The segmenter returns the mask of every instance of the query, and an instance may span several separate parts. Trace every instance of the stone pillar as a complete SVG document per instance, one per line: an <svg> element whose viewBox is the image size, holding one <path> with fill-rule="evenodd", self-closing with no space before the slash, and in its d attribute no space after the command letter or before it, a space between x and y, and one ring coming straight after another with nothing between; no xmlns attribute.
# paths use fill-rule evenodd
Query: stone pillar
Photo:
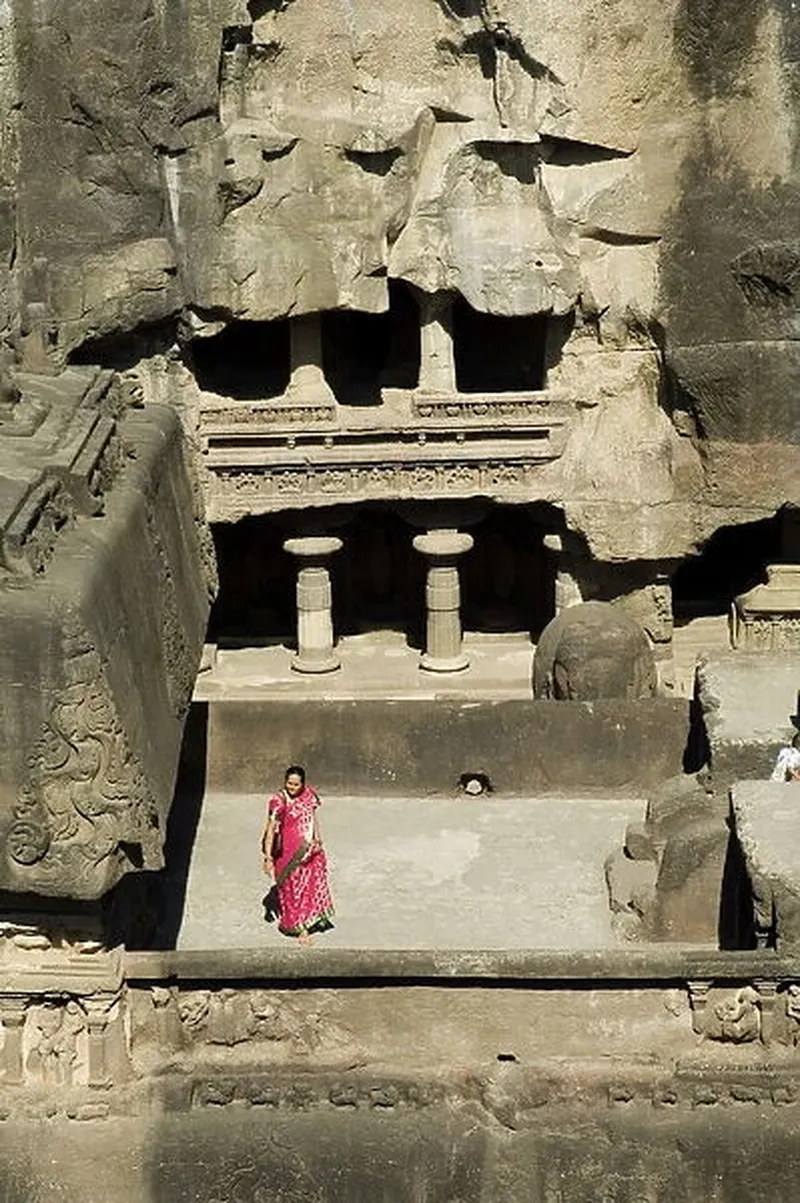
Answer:
<svg viewBox="0 0 800 1203"><path fill-rule="evenodd" d="M325 378L323 364L321 319L319 314L308 314L290 320L290 378L288 394L298 400L307 399L317 403L321 401L335 405L335 397Z"/></svg>
<svg viewBox="0 0 800 1203"><path fill-rule="evenodd" d="M712 979L692 979L687 982L692 1019L692 1027L694 1032L699 1035L704 1035L706 1028L706 1014L709 991L714 983Z"/></svg>
<svg viewBox="0 0 800 1203"><path fill-rule="evenodd" d="M776 1038L778 1025L776 1011L776 1006L778 999L778 990L779 982L775 979L755 978L753 984L759 996L759 1002L761 1013L761 1042L768 1045Z"/></svg>
<svg viewBox="0 0 800 1203"><path fill-rule="evenodd" d="M546 534L543 540L544 547L553 554L556 564L555 595L555 614L557 615L567 608L579 604L583 601L579 584L572 571L571 559L565 550L563 537L558 534Z"/></svg>
<svg viewBox="0 0 800 1203"><path fill-rule="evenodd" d="M305 673L326 673L340 668L340 660L335 650L331 609L332 597L328 558L342 548L342 540L334 536L292 537L283 543L284 550L298 559L297 596L297 651L291 665L295 671Z"/></svg>
<svg viewBox="0 0 800 1203"><path fill-rule="evenodd" d="M27 1011L28 999L22 996L6 995L0 1001L0 1015L4 1036L2 1060L2 1081L7 1084L22 1084L24 1076L23 1053L23 1034Z"/></svg>
<svg viewBox="0 0 800 1203"><path fill-rule="evenodd" d="M412 546L428 560L426 588L426 649L422 657L420 667L425 670L435 672L453 672L467 669L469 661L463 648L460 612L460 586L457 562L459 556L471 549L474 540L471 535L454 530L438 530L414 537Z"/></svg>
<svg viewBox="0 0 800 1203"><path fill-rule="evenodd" d="M86 1015L88 1062L88 1086L95 1088L105 1088L111 1085L111 1077L107 1053L107 1032L113 999L101 996L83 999Z"/></svg>
<svg viewBox="0 0 800 1203"><path fill-rule="evenodd" d="M420 309L421 333L419 391L452 394L457 392L452 327L452 299L451 294L440 292L435 294L419 293L418 298Z"/></svg>

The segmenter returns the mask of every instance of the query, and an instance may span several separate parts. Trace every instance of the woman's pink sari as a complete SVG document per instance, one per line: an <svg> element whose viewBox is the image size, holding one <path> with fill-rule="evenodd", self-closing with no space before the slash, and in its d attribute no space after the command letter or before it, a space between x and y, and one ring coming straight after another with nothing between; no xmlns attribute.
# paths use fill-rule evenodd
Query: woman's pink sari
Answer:
<svg viewBox="0 0 800 1203"><path fill-rule="evenodd" d="M275 880L280 906L279 930L286 935L296 936L304 932L324 931L333 926L331 921L334 911L327 878L327 860L320 841L315 835L314 813L321 802L312 788L305 786L300 794L292 799L282 790L268 801L268 815L276 820L279 832L280 854L275 861Z"/></svg>

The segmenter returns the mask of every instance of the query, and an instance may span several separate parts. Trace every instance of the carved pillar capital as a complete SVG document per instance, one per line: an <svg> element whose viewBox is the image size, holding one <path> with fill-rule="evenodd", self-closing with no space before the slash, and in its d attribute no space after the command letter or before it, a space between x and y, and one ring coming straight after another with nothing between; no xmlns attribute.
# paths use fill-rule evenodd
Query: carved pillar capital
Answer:
<svg viewBox="0 0 800 1203"><path fill-rule="evenodd" d="M4 1035L2 1055L3 1081L8 1084L20 1084L23 1080L23 1035L29 1003L29 996L18 994L3 994L0 998L0 1021Z"/></svg>
<svg viewBox="0 0 800 1203"><path fill-rule="evenodd" d="M332 617L332 596L329 566L329 558L343 547L342 539L335 536L306 536L286 539L283 548L297 559L298 569L296 592L297 616L297 652L292 663L293 671L316 674L334 671L340 667L340 659L335 650Z"/></svg>
<svg viewBox="0 0 800 1203"><path fill-rule="evenodd" d="M414 537L413 547L426 558L428 564L426 586L426 649L420 663L421 669L434 672L449 672L462 671L468 667L470 661L463 648L460 612L460 586L457 559L473 547L473 539L471 535L454 530L438 530Z"/></svg>
<svg viewBox="0 0 800 1203"><path fill-rule="evenodd" d="M706 1010L709 992L714 983L712 979L692 979L687 982L687 986L692 1017L692 1026L695 1033L702 1036L705 1032L706 1018Z"/></svg>

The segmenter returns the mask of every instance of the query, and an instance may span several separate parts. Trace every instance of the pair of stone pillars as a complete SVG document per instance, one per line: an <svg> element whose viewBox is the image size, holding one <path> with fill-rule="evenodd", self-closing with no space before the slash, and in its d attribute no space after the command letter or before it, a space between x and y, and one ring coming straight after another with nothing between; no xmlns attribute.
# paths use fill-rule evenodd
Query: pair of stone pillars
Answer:
<svg viewBox="0 0 800 1203"><path fill-rule="evenodd" d="M454 530L438 530L414 537L413 547L427 559L426 600L426 647L420 663L422 669L433 672L454 672L467 669L469 661L463 648L460 609L460 588L458 558L473 547L473 536ZM342 548L342 540L335 536L307 536L287 539L283 546L298 562L296 597L297 611L297 651L291 664L294 671L310 674L328 673L339 668L341 662L334 644L332 613L332 595L329 565L331 557Z"/></svg>
<svg viewBox="0 0 800 1203"><path fill-rule="evenodd" d="M420 332L421 348L419 388L422 392L452 394L457 392L452 323L453 297L446 293L425 294L420 292L418 296L420 311ZM311 313L292 319L290 323L290 379L286 397L302 402L335 404L335 397L325 377L323 362L322 326L319 313Z"/></svg>

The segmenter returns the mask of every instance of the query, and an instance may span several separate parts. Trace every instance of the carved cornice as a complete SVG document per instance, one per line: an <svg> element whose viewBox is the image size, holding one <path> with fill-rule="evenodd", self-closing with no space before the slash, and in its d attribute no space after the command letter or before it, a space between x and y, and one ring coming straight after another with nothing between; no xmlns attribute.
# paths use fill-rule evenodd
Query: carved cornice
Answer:
<svg viewBox="0 0 800 1203"><path fill-rule="evenodd" d="M121 452L109 395L113 381L113 373L86 369L72 369L55 378L19 376L23 396L13 412L20 419L0 422L2 441L0 460L0 563L17 578L33 577L45 569L61 532L69 528L77 516L94 516L102 512L104 495L120 467Z"/></svg>
<svg viewBox="0 0 800 1203"><path fill-rule="evenodd" d="M292 431L280 431L278 420L284 421L287 408L246 407L239 415L233 402L225 409L237 413L237 422L225 425L219 407L202 411L200 424L205 463L210 472L209 499L212 518L229 520L247 514L346 501L415 499L419 497L462 499L477 495L500 496L519 501L529 496L539 466L562 455L573 406L563 398L548 394L441 395L396 392L388 405L350 412L338 410L338 426L325 429L298 421ZM266 428L263 418L268 412L277 424Z"/></svg>
<svg viewBox="0 0 800 1203"><path fill-rule="evenodd" d="M382 461L377 454L376 460L357 463L276 465L260 468L219 467L214 470L209 499L210 518L230 520L239 516L346 501L468 498L483 495L523 500L530 495L535 475L545 456L527 455L459 458L455 456L434 460L419 457L397 462Z"/></svg>

